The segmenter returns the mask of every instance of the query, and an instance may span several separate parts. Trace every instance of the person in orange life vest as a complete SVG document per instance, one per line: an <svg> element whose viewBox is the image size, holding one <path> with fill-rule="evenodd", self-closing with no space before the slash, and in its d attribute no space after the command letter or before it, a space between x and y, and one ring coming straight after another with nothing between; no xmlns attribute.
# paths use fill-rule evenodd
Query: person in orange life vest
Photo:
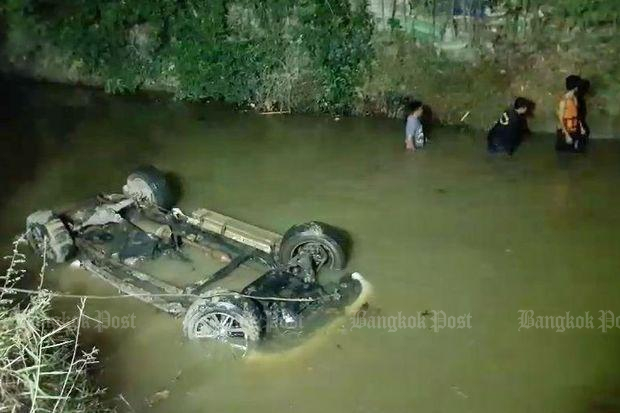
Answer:
<svg viewBox="0 0 620 413"><path fill-rule="evenodd" d="M560 102L558 110L558 119L561 127L557 130L556 150L561 151L580 152L584 152L588 141L587 133L580 118L579 103L579 96L583 81L579 76L571 75L566 78L566 93Z"/></svg>

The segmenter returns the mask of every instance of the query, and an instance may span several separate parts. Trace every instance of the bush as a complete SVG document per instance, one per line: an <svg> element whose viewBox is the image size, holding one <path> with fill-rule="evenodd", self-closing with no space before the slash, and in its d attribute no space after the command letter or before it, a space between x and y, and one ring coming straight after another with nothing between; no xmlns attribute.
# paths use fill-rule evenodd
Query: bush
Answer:
<svg viewBox="0 0 620 413"><path fill-rule="evenodd" d="M277 109L320 110L346 112L351 108L365 69L372 57L369 45L373 27L364 0L354 9L348 0L213 0L207 1L145 0L61 0L54 2L38 0L10 0L4 9L9 25L44 43L50 43L61 53L80 63L85 76L96 76L110 93L122 93L153 85L163 85L174 91L176 98L190 100L219 99L238 104L253 103L262 108ZM16 47L12 53L28 53L37 47Z"/></svg>
<svg viewBox="0 0 620 413"><path fill-rule="evenodd" d="M93 387L87 376L87 368L96 362L96 349L84 352L79 348L78 339L80 330L81 316L85 301L81 301L79 317L66 321L56 319L48 315L50 307L51 295L44 292L34 295L25 303L18 303L14 288L15 283L21 279L25 272L20 267L25 261L25 256L19 252L19 248L24 241L21 237L14 244L13 254L9 258L9 266L4 276L0 276L0 364L0 404L3 411L20 412L25 411L82 412L111 412L100 403L102 391ZM40 276L44 274L46 265L44 261Z"/></svg>

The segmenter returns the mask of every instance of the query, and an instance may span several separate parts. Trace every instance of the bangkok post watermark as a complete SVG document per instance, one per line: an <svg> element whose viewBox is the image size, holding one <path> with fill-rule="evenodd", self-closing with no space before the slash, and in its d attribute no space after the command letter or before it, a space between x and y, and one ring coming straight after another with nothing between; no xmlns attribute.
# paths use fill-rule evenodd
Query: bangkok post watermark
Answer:
<svg viewBox="0 0 620 413"><path fill-rule="evenodd" d="M111 329L136 329L136 318L135 314L121 315L113 315L108 311L95 310L92 314L87 315L83 313L80 323L81 328L90 329L99 332ZM62 312L60 316L61 322L66 323L77 318L76 314L69 314Z"/></svg>
<svg viewBox="0 0 620 413"><path fill-rule="evenodd" d="M615 315L611 310L600 310L597 317L586 311L585 313L576 315L566 312L565 314L552 316L550 315L536 315L534 310L518 310L519 315L518 320L519 326L518 330L534 328L537 329L548 329L557 332L563 332L567 330L578 329L597 329L605 333L616 329L620 330L620 315Z"/></svg>
<svg viewBox="0 0 620 413"><path fill-rule="evenodd" d="M469 313L461 315L450 315L443 311L429 310L431 311L418 312L414 315L406 315L399 311L396 315L378 315L370 314L366 311L362 310L350 318L350 330L366 328L373 329L384 329L391 333L401 330L410 329L427 329L436 332L446 329L471 329L471 323L472 317Z"/></svg>

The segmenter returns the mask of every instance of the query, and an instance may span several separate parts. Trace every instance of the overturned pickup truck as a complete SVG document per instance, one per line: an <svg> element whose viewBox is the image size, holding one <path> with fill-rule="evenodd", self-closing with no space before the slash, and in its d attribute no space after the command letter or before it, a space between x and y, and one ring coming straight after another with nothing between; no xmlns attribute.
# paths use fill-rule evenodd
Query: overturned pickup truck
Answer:
<svg viewBox="0 0 620 413"><path fill-rule="evenodd" d="M329 283L320 283L317 276L322 269L344 270L350 243L346 233L327 224L312 222L291 227L283 236L206 209L200 209L188 214L175 207L174 187L166 175L153 166L141 168L130 174L121 194L103 194L66 211L38 211L27 217L27 238L33 249L50 261L60 263L72 260L126 294L134 296L176 316L184 316L183 331L191 339L209 339L227 343L244 354L250 346L283 330L302 329L314 319L326 320L340 314L360 300L370 287L360 274L343 275ZM140 269L137 263L158 261L170 256L187 261L189 249L217 251L228 257L224 266L210 275L205 274L200 280L183 286L174 285ZM239 291L226 290L216 286L224 278L233 276L239 266L259 266L262 270L259 276Z"/></svg>

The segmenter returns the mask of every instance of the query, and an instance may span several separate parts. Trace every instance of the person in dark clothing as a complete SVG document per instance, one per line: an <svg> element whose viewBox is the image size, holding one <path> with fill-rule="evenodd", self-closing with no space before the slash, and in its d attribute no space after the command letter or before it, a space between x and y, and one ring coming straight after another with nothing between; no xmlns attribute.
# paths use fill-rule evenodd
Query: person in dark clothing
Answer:
<svg viewBox="0 0 620 413"><path fill-rule="evenodd" d="M589 80L583 78L580 85L578 89L577 97L578 107L578 116L585 133L584 136L587 141L590 135L590 130L589 126L587 122L587 106L586 97L589 93L591 84Z"/></svg>
<svg viewBox="0 0 620 413"><path fill-rule="evenodd" d="M503 112L500 118L490 130L487 137L487 148L490 153L505 153L512 155L522 141L525 134L529 132L526 117L533 105L531 101L522 97L520 97L515 100L513 107Z"/></svg>

